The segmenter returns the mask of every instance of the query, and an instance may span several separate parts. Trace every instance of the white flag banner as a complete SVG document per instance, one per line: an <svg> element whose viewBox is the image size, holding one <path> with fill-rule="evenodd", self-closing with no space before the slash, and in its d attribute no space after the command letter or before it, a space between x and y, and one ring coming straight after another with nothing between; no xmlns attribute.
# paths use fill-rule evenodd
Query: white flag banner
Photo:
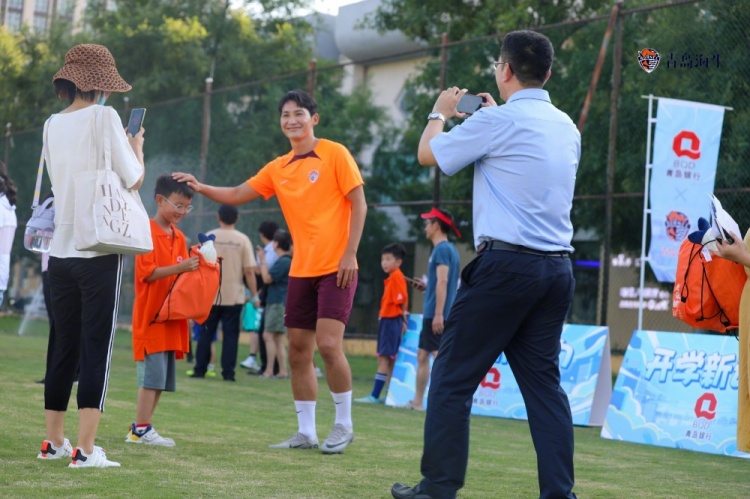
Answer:
<svg viewBox="0 0 750 499"><path fill-rule="evenodd" d="M707 201L713 193L725 107L721 106L673 99L659 98L654 139L654 151L649 195L651 207L651 235L648 260L657 279L662 282L674 282L680 245L690 232L697 230L698 217L711 218Z"/></svg>

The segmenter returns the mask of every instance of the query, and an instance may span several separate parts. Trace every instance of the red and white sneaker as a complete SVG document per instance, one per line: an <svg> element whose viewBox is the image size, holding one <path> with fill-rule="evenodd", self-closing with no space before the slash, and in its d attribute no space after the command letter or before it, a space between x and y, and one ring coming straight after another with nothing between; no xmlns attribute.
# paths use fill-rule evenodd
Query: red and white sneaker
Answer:
<svg viewBox="0 0 750 499"><path fill-rule="evenodd" d="M93 452L89 455L85 454L81 448L76 447L73 453L71 463L67 466L71 468L95 467L97 468L116 467L120 467L120 463L107 460L105 451L101 447L95 446Z"/></svg>
<svg viewBox="0 0 750 499"><path fill-rule="evenodd" d="M67 438L65 438L62 446L58 447L55 446L52 441L48 440L43 441L40 452L37 457L40 459L58 459L72 456L73 452L72 446Z"/></svg>

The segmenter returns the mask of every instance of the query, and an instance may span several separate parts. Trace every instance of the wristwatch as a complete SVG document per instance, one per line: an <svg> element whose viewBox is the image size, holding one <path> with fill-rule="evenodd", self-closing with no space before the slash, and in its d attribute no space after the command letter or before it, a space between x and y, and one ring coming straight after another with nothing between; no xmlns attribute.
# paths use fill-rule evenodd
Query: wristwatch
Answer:
<svg viewBox="0 0 750 499"><path fill-rule="evenodd" d="M428 114L427 120L441 120L445 125L446 120L442 113L438 112L430 112L432 113Z"/></svg>

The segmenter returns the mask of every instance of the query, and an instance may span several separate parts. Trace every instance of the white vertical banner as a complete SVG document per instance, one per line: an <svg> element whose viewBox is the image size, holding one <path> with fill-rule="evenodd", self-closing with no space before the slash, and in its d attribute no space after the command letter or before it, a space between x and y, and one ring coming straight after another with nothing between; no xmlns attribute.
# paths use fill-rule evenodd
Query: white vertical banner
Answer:
<svg viewBox="0 0 750 499"><path fill-rule="evenodd" d="M665 282L674 282L680 245L688 234L696 229L699 216L709 219L710 196L713 192L725 108L721 106L659 97L654 140L654 147L650 188L649 194L651 207L651 235L648 260L658 281Z"/></svg>

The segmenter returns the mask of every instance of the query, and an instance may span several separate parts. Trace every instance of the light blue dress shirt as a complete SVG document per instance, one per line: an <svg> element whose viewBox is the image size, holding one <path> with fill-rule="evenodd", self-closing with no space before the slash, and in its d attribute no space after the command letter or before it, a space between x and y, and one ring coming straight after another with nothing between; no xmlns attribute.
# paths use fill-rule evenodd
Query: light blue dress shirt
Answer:
<svg viewBox="0 0 750 499"><path fill-rule="evenodd" d="M474 162L473 206L474 243L477 247L484 239L494 239L542 251L573 251L571 244L573 229L570 217L577 169L580 158L580 134L569 116L552 105L547 91L540 89L523 89L514 93L504 105L482 108L458 126L433 138L430 147L440 169L449 177Z"/></svg>

